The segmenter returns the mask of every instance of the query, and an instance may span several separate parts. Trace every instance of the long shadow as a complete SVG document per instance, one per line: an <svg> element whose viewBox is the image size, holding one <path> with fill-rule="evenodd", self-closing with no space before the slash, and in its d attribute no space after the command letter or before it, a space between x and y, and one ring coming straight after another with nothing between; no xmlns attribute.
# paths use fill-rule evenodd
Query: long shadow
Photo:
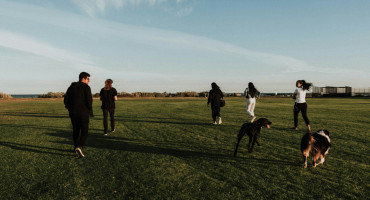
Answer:
<svg viewBox="0 0 370 200"><path fill-rule="evenodd" d="M0 124L0 127L4 127L21 128L27 128L36 129L52 131L59 131L68 129L68 133L72 134L72 128L68 127L68 128L64 126L45 126L35 125L25 124L21 125L15 124ZM89 128L90 131L101 131L104 129L97 129Z"/></svg>
<svg viewBox="0 0 370 200"><path fill-rule="evenodd" d="M240 157L233 157L233 150L227 151L227 154L211 153L215 150L210 150L210 152L205 152L182 149L180 148L189 148L183 143L171 143L169 144L152 142L156 146L150 145L139 144L146 141L122 138L120 138L120 141L117 141L115 137L105 136L98 134L89 134L88 139L86 143L86 147L91 147L101 149L106 149L130 152L149 154L154 154L178 157L186 159L201 159L205 160L210 159L219 161L224 162L240 162L244 164L254 164L258 163L272 165L270 164L279 165L285 165L298 166L298 164L294 162L282 160L276 160ZM65 133L58 132L50 135L58 137L66 137ZM65 141L55 141L55 143L64 144L73 144Z"/></svg>
<svg viewBox="0 0 370 200"><path fill-rule="evenodd" d="M51 114L35 113L10 113L6 112L4 113L0 113L0 115L11 116L28 117L33 117L50 118L69 118L68 114L61 114L59 115L55 114Z"/></svg>
<svg viewBox="0 0 370 200"><path fill-rule="evenodd" d="M64 156L68 156L69 157L74 156L72 155L70 150L58 149L41 146L32 145L15 143L11 142L4 142L0 141L0 145L3 146L11 148L15 150L26 151L35 153L48 154ZM69 152L69 154L66 154L54 152L52 151Z"/></svg>
<svg viewBox="0 0 370 200"><path fill-rule="evenodd" d="M182 121L174 121L173 119L164 121L163 119L161 120L143 120L136 118L114 118L118 121L119 120L121 120L125 122L129 122L144 123L149 123L166 124L173 124L186 125L190 125L207 126L211 126L215 127L210 121L198 123L196 122L190 122L185 119L180 120ZM228 127L235 127L232 125L228 125L223 124L217 126Z"/></svg>

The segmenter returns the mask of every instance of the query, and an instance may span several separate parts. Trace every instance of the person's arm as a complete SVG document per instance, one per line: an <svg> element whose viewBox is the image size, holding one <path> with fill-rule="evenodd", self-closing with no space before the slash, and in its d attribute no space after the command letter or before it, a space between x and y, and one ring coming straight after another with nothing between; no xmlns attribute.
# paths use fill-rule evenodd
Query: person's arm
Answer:
<svg viewBox="0 0 370 200"><path fill-rule="evenodd" d="M70 90L70 86L67 90L67 91L64 97L64 102L65 108L69 110L69 98L70 94L69 96Z"/></svg>
<svg viewBox="0 0 370 200"><path fill-rule="evenodd" d="M209 102L210 104L212 97L211 99L212 93L211 95L212 91L210 91L208 97L207 106L209 106Z"/></svg>
<svg viewBox="0 0 370 200"><path fill-rule="evenodd" d="M100 100L101 102L102 100L103 90L102 88L99 94Z"/></svg>
<svg viewBox="0 0 370 200"><path fill-rule="evenodd" d="M293 94L293 99L296 99L296 94L297 96L298 89L296 89Z"/></svg>
<svg viewBox="0 0 370 200"><path fill-rule="evenodd" d="M88 110L89 110L89 114L92 118L94 116L93 113L92 104L93 100L92 97L91 88L88 86L87 85L85 92L86 101Z"/></svg>
<svg viewBox="0 0 370 200"><path fill-rule="evenodd" d="M113 87L114 91L114 99L116 102L118 98L117 97L118 94L116 89L114 88Z"/></svg>

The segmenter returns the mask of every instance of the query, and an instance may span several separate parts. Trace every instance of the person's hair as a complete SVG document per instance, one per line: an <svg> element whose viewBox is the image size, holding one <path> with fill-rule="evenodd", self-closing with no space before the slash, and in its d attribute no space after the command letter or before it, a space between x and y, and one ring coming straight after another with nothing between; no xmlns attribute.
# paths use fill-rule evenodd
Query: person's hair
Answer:
<svg viewBox="0 0 370 200"><path fill-rule="evenodd" d="M253 83L251 82L249 82L248 85L248 91L251 97L254 98L256 95L258 91L255 87Z"/></svg>
<svg viewBox="0 0 370 200"><path fill-rule="evenodd" d="M105 82L104 90L110 90L112 87L113 80L111 79L107 79Z"/></svg>
<svg viewBox="0 0 370 200"><path fill-rule="evenodd" d="M79 80L80 82L83 78L86 79L88 77L90 77L90 74L86 72L81 72L79 75Z"/></svg>
<svg viewBox="0 0 370 200"><path fill-rule="evenodd" d="M302 84L302 88L305 90L309 91L309 89L312 85L312 83L306 83L306 81L304 80L297 80L296 85L298 83Z"/></svg>
<svg viewBox="0 0 370 200"><path fill-rule="evenodd" d="M213 90L220 89L218 85L214 82L211 84L211 86Z"/></svg>

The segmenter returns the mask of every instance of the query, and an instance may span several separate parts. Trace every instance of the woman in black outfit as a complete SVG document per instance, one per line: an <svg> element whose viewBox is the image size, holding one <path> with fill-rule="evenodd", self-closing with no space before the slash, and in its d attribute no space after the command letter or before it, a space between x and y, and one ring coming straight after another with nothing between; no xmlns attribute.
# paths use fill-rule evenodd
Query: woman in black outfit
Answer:
<svg viewBox="0 0 370 200"><path fill-rule="evenodd" d="M112 85L113 81L111 79L107 79L105 82L105 87L101 89L100 94L100 100L102 101L102 105L101 107L103 111L103 115L104 119L103 121L104 129L104 135L107 135L108 129L108 112L110 116L111 128L111 132L115 132L114 109L115 111L115 102L117 99L117 93L116 89L112 87Z"/></svg>
<svg viewBox="0 0 370 200"><path fill-rule="evenodd" d="M212 86L212 90L210 90L208 98L207 106L209 106L209 103L211 103L212 112L212 116L214 123L212 124L217 125L216 118L217 117L219 117L219 124L223 123L222 122L220 114L220 99L223 98L223 94L219 87L216 83L213 82L211 85Z"/></svg>

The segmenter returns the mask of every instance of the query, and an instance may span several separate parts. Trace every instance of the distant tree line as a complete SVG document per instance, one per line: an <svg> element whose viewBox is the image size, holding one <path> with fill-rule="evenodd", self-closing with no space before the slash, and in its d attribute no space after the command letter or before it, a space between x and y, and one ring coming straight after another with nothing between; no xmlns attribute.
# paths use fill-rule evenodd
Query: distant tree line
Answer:
<svg viewBox="0 0 370 200"><path fill-rule="evenodd" d="M65 96L65 93L63 92L49 92L46 94L42 94L38 97L41 98L61 98Z"/></svg>
<svg viewBox="0 0 370 200"><path fill-rule="evenodd" d="M200 92L190 91L186 91L184 92L169 93L165 92L162 93L158 92L136 92L132 93L122 92L118 93L117 97L131 97L135 98L144 97L208 97L208 92ZM38 97L40 98L63 98L65 94L64 92L49 92L46 94L42 94ZM100 93L95 93L94 95L93 93L93 97L100 97Z"/></svg>

